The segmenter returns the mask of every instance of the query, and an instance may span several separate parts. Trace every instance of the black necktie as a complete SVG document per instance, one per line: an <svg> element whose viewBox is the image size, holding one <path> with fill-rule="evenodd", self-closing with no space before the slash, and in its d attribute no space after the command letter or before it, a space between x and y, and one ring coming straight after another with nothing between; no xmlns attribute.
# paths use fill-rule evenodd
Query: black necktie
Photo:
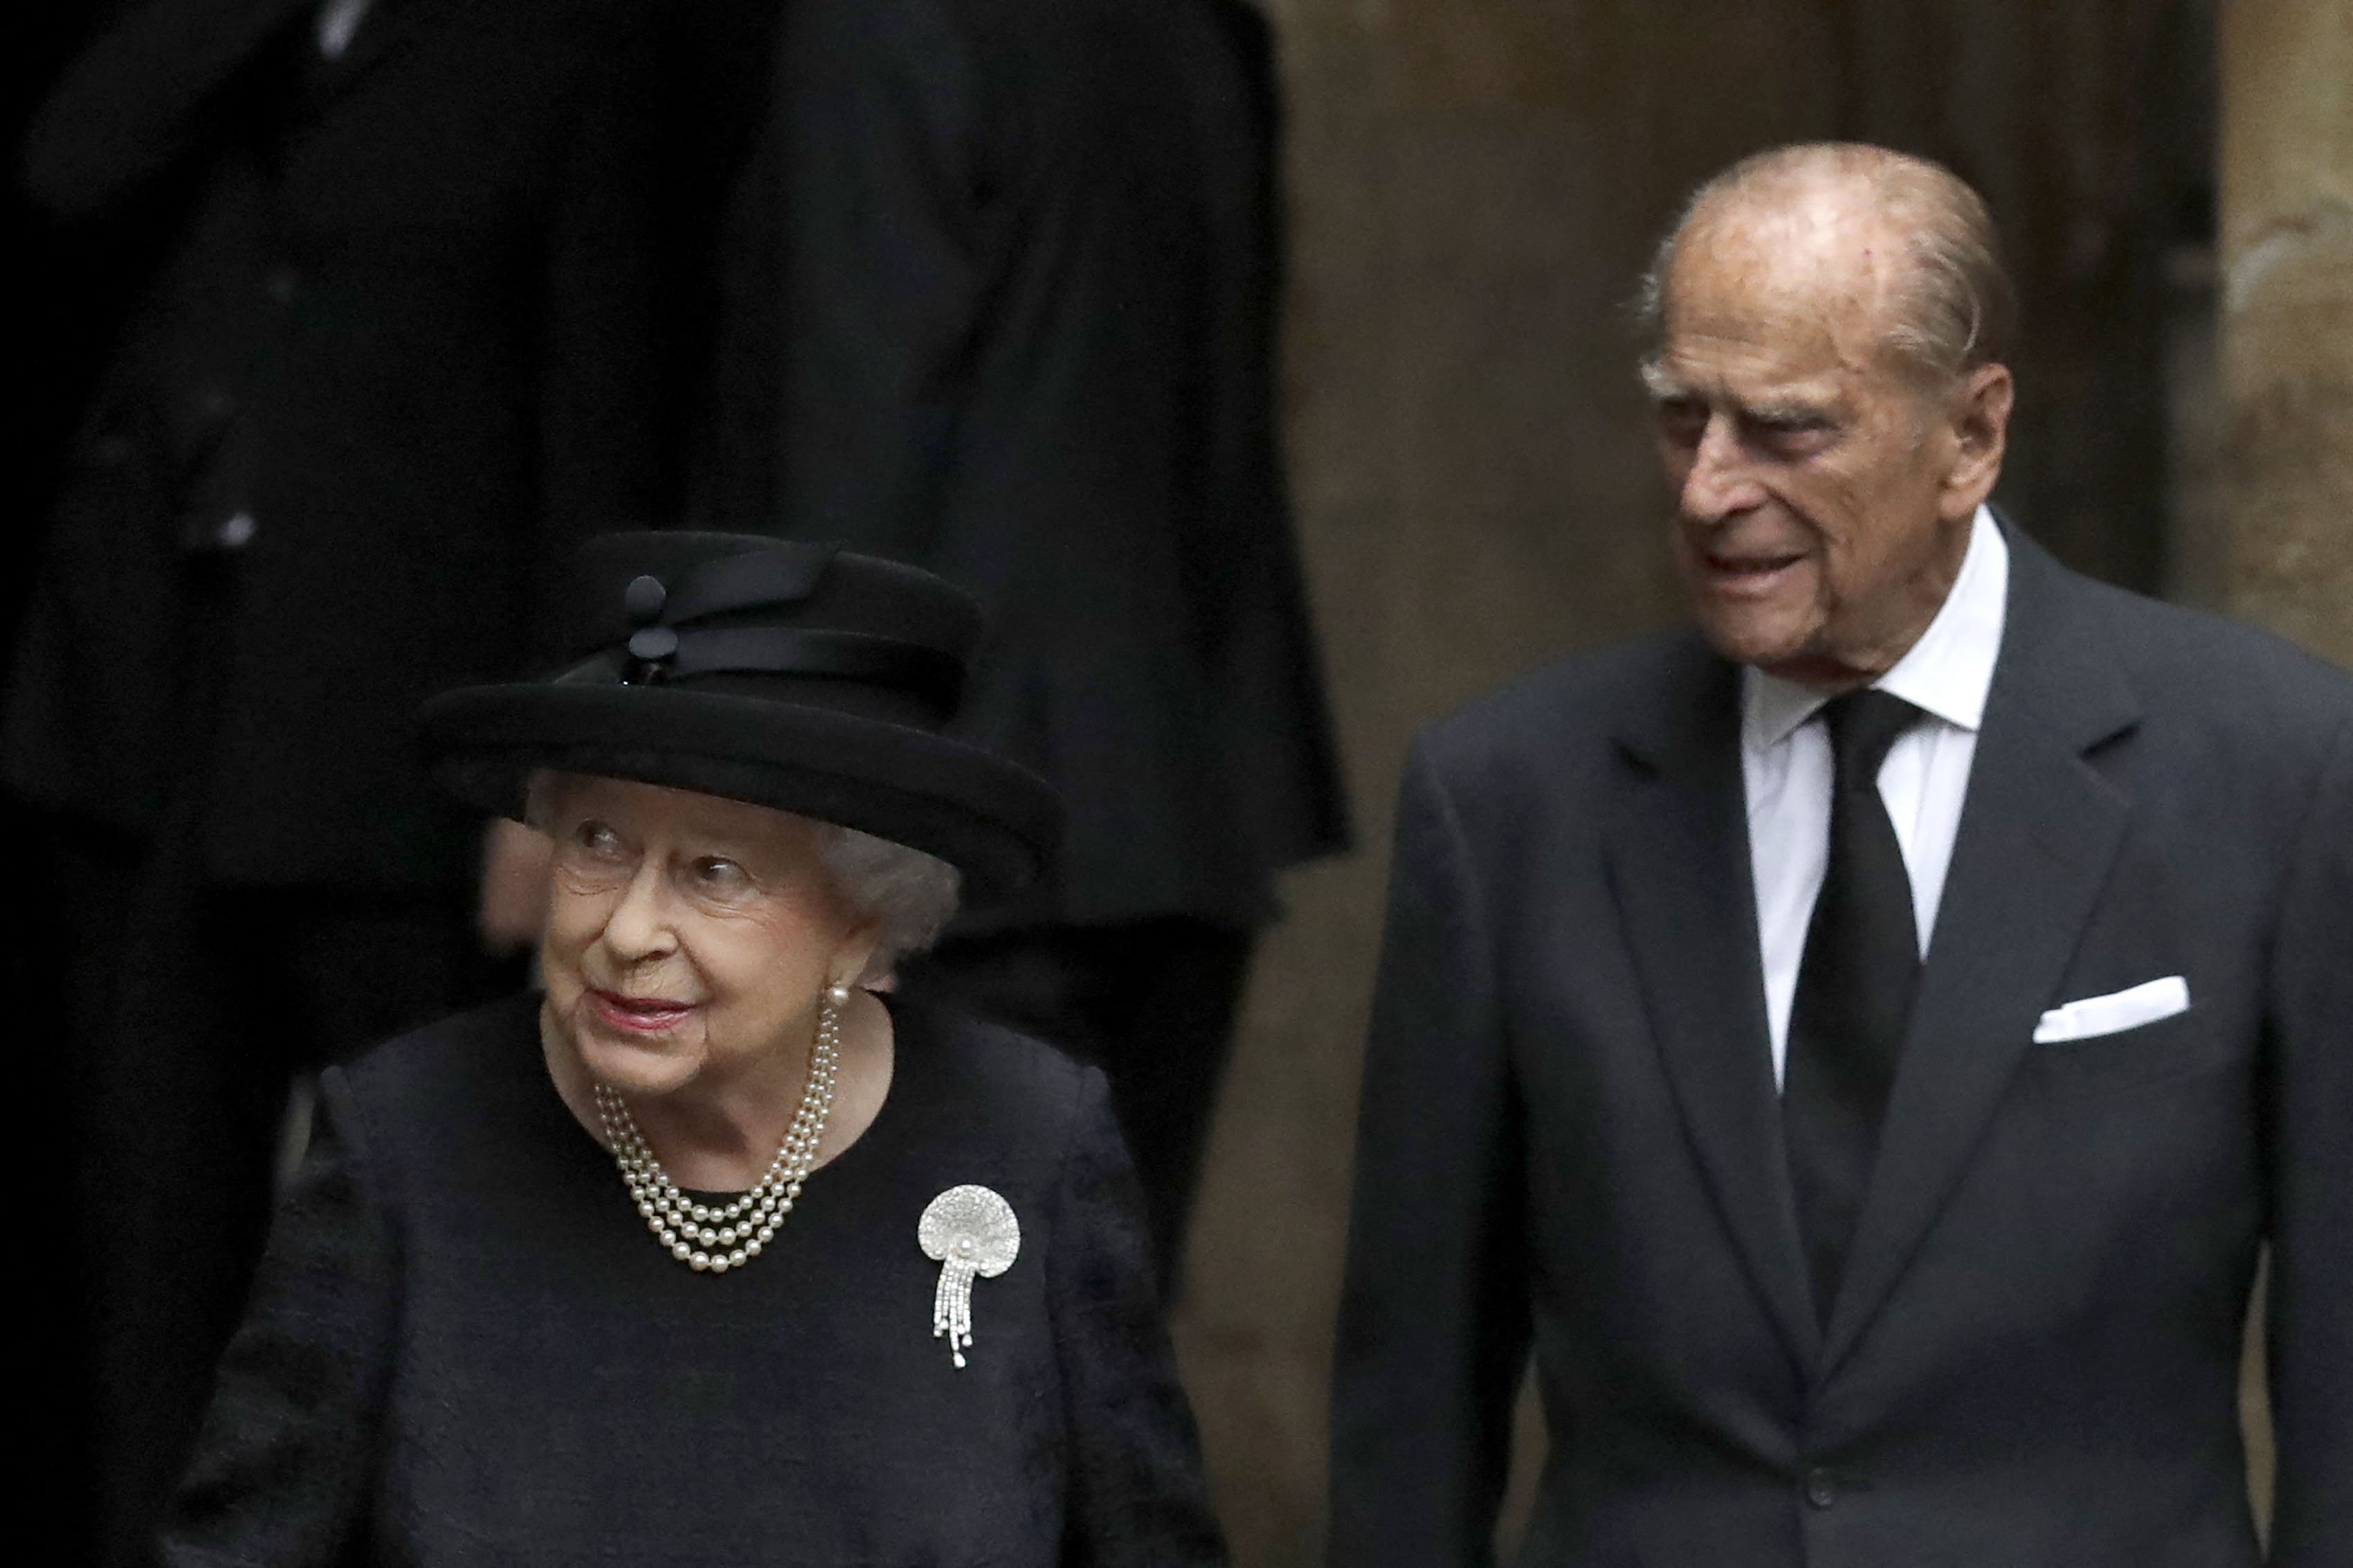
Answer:
<svg viewBox="0 0 2353 1568"><path fill-rule="evenodd" d="M1824 879L1808 930L1788 1031L1782 1108L1799 1222L1819 1314L1827 1322L1868 1179L1920 968L1911 888L1900 847L1876 784L1878 774L1892 743L1918 718L1920 710L1897 697L1869 689L1837 697L1825 709L1834 761L1829 855Z"/></svg>

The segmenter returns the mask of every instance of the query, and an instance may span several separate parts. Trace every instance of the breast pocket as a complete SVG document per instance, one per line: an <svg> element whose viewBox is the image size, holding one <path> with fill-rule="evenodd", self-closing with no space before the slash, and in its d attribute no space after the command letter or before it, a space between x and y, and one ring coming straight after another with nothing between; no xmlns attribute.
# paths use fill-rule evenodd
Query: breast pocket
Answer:
<svg viewBox="0 0 2353 1568"><path fill-rule="evenodd" d="M2053 1092L2067 1094L2110 1092L2156 1085L2227 1068L2245 1058L2251 1042L2229 1037L2215 1016L2194 1005L2185 1012L2144 1026L2082 1040L2038 1044L2030 1048L2032 1069Z"/></svg>

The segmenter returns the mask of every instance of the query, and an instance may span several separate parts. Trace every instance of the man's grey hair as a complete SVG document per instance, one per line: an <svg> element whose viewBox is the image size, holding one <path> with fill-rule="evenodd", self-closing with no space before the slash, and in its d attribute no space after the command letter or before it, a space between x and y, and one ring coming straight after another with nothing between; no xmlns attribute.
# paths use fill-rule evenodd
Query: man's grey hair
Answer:
<svg viewBox="0 0 2353 1568"><path fill-rule="evenodd" d="M1926 385L1944 385L2009 355L2016 314L2015 295L1990 214L1978 193L1951 171L1930 160L1863 143L1814 142L1780 147L1746 157L1696 188L1658 245L1634 301L1646 363L1659 353L1665 326L1667 291L1679 247L1691 234L1724 213L1772 208L1833 184L1865 184L1886 223L1905 237L1909 276L1900 282L1885 347Z"/></svg>

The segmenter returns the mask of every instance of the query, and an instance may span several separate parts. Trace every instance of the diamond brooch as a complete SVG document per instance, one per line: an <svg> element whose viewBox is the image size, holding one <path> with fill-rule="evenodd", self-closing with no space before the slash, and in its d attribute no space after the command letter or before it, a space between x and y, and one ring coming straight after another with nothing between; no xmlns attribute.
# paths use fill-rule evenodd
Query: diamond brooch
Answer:
<svg viewBox="0 0 2353 1568"><path fill-rule="evenodd" d="M946 1338L956 1368L967 1365L965 1352L972 1343L971 1289L975 1278L994 1279L1007 1272L1018 1257L1020 1240L1019 1226L1010 1206L1002 1196L986 1186L964 1184L943 1192L927 1205L919 1221L918 1242L926 1257L943 1264L934 1307L934 1338Z"/></svg>

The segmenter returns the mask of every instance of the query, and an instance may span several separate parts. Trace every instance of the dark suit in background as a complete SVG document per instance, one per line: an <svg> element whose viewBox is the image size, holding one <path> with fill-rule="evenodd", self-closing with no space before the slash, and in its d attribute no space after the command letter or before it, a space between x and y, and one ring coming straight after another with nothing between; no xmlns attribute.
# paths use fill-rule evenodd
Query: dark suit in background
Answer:
<svg viewBox="0 0 2353 1568"><path fill-rule="evenodd" d="M29 134L25 172L33 195L58 217L118 237L140 281L70 447L11 676L0 754L7 784L46 825L62 1081L74 1194L59 1226L84 1252L93 1389L68 1405L92 1424L99 1562L132 1553L176 1465L259 1242L288 1073L444 1011L484 980L467 918L479 827L429 791L409 750L413 711L425 694L510 671L532 651L543 567L588 532L670 505L667 417L678 405L660 247L680 221L664 205L659 63L643 0L377 0L340 58L325 58L304 0L157 0L133 8L69 70Z"/></svg>
<svg viewBox="0 0 2353 1568"><path fill-rule="evenodd" d="M1553 1568L1701 1564L1722 1568L2216 1568L2256 1563L2235 1393L2243 1316L2259 1245L2274 1247L2270 1331L2280 1466L2273 1564L2320 1568L2353 1551L2353 683L2266 637L2093 584L2013 534L2009 614L1953 858L1860 1223L1826 1324L1811 1301L1771 1068L1744 810L1738 672L1688 631L1573 658L1430 729L1409 763L1368 1073L1335 1401L1334 1563L1425 1568L1490 1562L1515 1387L1532 1345L1552 1440L1524 1563ZM2174 974L2187 979L2189 1011L2137 1029L2068 1044L2031 1044L2042 1010Z"/></svg>
<svg viewBox="0 0 2353 1568"><path fill-rule="evenodd" d="M1103 1061L1145 1182L1164 1268L1172 1265L1253 931L1271 914L1274 871L1343 846L1345 820L1277 451L1271 378L1278 265L1273 198L1274 89L1266 23L1240 0L1082 0L1050 6L990 0L797 0L783 8L770 116L740 206L704 510L914 561L976 591L990 616L961 721L965 736L1030 765L1058 785L1072 809L1059 879L1025 907L961 932L908 976Z"/></svg>
<svg viewBox="0 0 2353 1568"><path fill-rule="evenodd" d="M0 195L5 213L6 250L21 280L11 289L10 330L20 383L27 391L11 425L18 447L9 464L8 504L18 523L19 551L36 549L53 499L58 458L100 363L106 327L119 315L130 247L79 226L60 224L13 179ZM82 0L33 10L22 17L5 67L6 101L0 144L16 150L59 74L121 7L119 0ZM0 678L4 678L16 622L33 574L20 568L0 582Z"/></svg>
<svg viewBox="0 0 2353 1568"><path fill-rule="evenodd" d="M11 289L9 339L20 398L11 426L16 446L6 465L13 569L0 576L0 684L13 662L14 636L34 575L26 566L39 548L54 497L57 460L102 358L104 327L119 313L124 247L55 222L15 181L0 195L5 209L5 250L18 280ZM14 150L64 67L104 25L112 5L92 3L39 7L17 18L16 39L5 67L8 93L2 146ZM79 1528L81 1472L69 1443L41 1443L16 1474L29 1538L54 1538ZM29 1304L28 1342L50 1345L69 1344L82 1331L82 1306L69 1290L49 1290ZM0 982L20 997L38 996L55 984L53 968L21 935L0 962ZM28 1142L31 1165L52 1172L63 1169L69 1152L52 1118ZM40 829L39 818L0 794L0 808L13 830Z"/></svg>

